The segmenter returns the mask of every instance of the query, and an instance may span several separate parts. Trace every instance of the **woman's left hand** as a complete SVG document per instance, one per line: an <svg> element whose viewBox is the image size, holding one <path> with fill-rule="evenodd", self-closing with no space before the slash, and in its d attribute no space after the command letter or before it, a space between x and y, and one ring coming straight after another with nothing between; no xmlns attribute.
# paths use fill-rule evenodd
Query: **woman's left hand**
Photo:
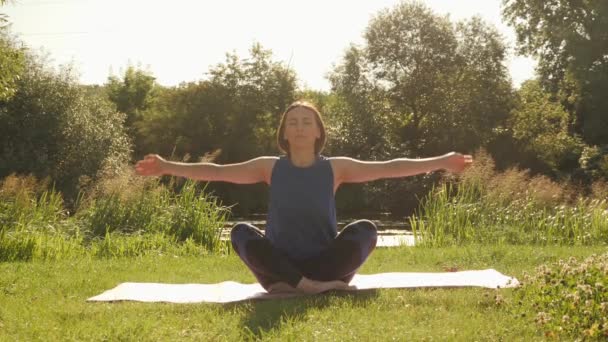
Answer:
<svg viewBox="0 0 608 342"><path fill-rule="evenodd" d="M463 171L467 167L471 165L473 161L472 155L465 155L455 152L451 152L445 155L444 169L449 172L454 173L459 173Z"/></svg>

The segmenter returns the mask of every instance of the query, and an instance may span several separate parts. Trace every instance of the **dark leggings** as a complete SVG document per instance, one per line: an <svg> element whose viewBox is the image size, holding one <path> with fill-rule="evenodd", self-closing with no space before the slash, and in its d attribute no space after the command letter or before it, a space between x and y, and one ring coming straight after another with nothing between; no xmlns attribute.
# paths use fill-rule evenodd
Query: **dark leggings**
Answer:
<svg viewBox="0 0 608 342"><path fill-rule="evenodd" d="M291 259L275 247L258 228L248 223L239 223L234 226L231 232L231 242L235 251L252 272L262 286L266 289L271 285L278 282L285 282L295 288L303 277L320 281L341 280L348 283L376 246L377 233L375 224L368 220L358 220L346 226L326 250L317 256L302 260Z"/></svg>

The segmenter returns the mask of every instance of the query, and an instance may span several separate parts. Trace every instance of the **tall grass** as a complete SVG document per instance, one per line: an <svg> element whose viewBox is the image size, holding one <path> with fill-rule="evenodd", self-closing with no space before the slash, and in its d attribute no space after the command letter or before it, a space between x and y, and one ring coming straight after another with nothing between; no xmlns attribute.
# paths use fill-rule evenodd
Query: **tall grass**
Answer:
<svg viewBox="0 0 608 342"><path fill-rule="evenodd" d="M190 180L180 185L178 180L172 178L169 185L162 185L159 181L136 177L126 168L121 174L104 178L93 187L87 195L81 196L75 215L70 215L64 210L61 194L50 188L46 182L38 182L32 177L9 176L0 183L0 261L54 260L87 256L94 257L114 257L169 253L176 255L200 255L204 253L222 253L228 251L227 244L220 240L221 230L230 210ZM178 184L182 187L180 191L173 190Z"/></svg>
<svg viewBox="0 0 608 342"><path fill-rule="evenodd" d="M418 214L409 220L420 245L429 246L441 246L471 243L502 244L540 244L577 245L608 244L608 204L605 198L583 197L577 194L577 188L565 185L560 186L543 176L531 177L524 171L513 169L500 173L494 172L493 161L481 151L477 156L476 166L472 168L457 182L445 182L437 187L422 201Z"/></svg>
<svg viewBox="0 0 608 342"><path fill-rule="evenodd" d="M4 232L10 230L51 230L55 229L57 224L67 215L63 208L63 201L60 194L53 189L48 189L48 181L39 182L33 176L23 177L18 177L14 175L10 175L1 183L0 190L0 232Z"/></svg>

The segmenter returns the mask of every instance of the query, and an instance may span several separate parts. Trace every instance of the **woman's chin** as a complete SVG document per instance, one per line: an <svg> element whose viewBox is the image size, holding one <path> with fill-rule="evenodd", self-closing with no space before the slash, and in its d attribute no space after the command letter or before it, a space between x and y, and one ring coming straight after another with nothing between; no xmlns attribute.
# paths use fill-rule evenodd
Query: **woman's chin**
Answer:
<svg viewBox="0 0 608 342"><path fill-rule="evenodd" d="M297 140L292 143L290 141L290 146L300 149L307 149L313 147L314 149L314 143L312 143L303 139L300 140L296 139Z"/></svg>

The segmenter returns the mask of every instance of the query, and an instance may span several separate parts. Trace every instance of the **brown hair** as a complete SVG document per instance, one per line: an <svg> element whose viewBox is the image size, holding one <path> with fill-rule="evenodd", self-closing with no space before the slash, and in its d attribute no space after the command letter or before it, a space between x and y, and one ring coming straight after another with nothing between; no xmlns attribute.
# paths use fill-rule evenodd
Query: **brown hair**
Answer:
<svg viewBox="0 0 608 342"><path fill-rule="evenodd" d="M318 109L311 103L307 101L300 100L293 103L286 109L282 116L278 130L277 135L277 144L280 151L287 153L288 157L290 155L289 146L289 142L283 138L284 134L285 128L286 115L292 110L296 108L301 107L308 109L315 114L315 119L317 124L320 129L320 138L316 139L315 144L315 154L319 154L323 150L326 140L326 131L325 126L320 113Z"/></svg>

